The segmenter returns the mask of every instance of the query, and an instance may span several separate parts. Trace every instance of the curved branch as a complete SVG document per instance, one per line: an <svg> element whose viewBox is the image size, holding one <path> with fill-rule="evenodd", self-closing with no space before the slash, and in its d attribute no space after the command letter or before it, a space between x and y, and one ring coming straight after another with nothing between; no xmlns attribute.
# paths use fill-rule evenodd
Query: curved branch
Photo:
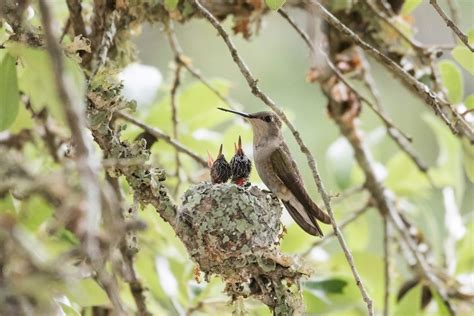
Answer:
<svg viewBox="0 0 474 316"><path fill-rule="evenodd" d="M412 76L391 59L363 40L355 33L338 19L322 5L316 0L306 0L316 6L324 19L333 27L355 44L359 46L391 71L393 75L400 80L412 91L422 98L429 107L433 110L435 114L439 115L444 122L451 130L454 135L464 136L474 143L474 130L464 118L456 111L454 107L447 102L443 100L424 84L420 82Z"/></svg>
<svg viewBox="0 0 474 316"><path fill-rule="evenodd" d="M469 44L469 40L467 35L463 33L455 23L447 15L439 5L436 0L430 0L430 4L432 5L439 15L445 22L447 25L454 33L464 44L471 52L474 52L474 47Z"/></svg>

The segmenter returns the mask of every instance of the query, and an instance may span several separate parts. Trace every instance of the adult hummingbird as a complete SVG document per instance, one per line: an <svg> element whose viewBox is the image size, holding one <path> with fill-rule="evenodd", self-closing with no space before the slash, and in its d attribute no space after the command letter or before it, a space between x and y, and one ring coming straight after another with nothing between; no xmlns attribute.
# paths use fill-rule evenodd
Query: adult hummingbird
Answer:
<svg viewBox="0 0 474 316"><path fill-rule="evenodd" d="M251 114L220 108L220 110L236 114L242 116L251 124L253 132L253 143L254 159L257 171L261 179L264 183L282 202L292 217L298 225L310 235L319 236L323 235L317 221L318 220L326 224L332 223L330 217L319 208L312 200L306 191L299 171L284 140L281 129L282 125L281 121L275 113L264 111Z"/></svg>
<svg viewBox="0 0 474 316"><path fill-rule="evenodd" d="M235 153L230 162L231 169L232 173L232 182L240 186L245 185L248 179L251 172L252 165L251 161L245 154L243 150L242 145L241 137L239 136L238 142L236 145L234 142Z"/></svg>
<svg viewBox="0 0 474 316"><path fill-rule="evenodd" d="M213 184L220 183L226 183L231 176L231 169L230 165L225 158L222 152L223 146L221 143L219 151L215 162L208 151L208 165L210 169L211 180Z"/></svg>

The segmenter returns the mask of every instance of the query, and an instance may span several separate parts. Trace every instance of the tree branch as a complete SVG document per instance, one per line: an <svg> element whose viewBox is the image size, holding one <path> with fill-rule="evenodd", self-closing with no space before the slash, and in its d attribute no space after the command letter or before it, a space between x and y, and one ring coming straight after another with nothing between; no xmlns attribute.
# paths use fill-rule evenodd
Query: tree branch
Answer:
<svg viewBox="0 0 474 316"><path fill-rule="evenodd" d="M79 0L66 0L67 5L70 13L69 20L70 21L74 31L74 36L83 35L85 38L87 35L84 22L82 15L82 8L81 1Z"/></svg>
<svg viewBox="0 0 474 316"><path fill-rule="evenodd" d="M207 161L168 135L156 127L152 127L142 122L135 118L130 115L123 112L116 112L115 115L141 128L145 131L149 133L158 139L162 139L167 143L176 148L176 150L187 155L197 162L197 163L206 168L208 168Z"/></svg>
<svg viewBox="0 0 474 316"><path fill-rule="evenodd" d="M175 63L175 67L173 84L170 91L171 105L172 135L174 140L178 141L178 119L177 108L178 104L177 95L178 88L181 82L181 73L182 65L176 59ZM175 162L176 164L175 173L177 180L176 187L175 185L174 195L176 195L179 189L181 182L180 172L181 170L181 162L178 149L175 153Z"/></svg>
<svg viewBox="0 0 474 316"><path fill-rule="evenodd" d="M388 134L400 148L403 151L408 155L419 169L428 176L427 170L428 168L424 162L417 156L410 144L412 140L410 136L407 135L394 125L390 119L384 114L378 93L372 80L368 72L369 64L363 59L364 73L364 83L371 94L376 104L375 106L371 101L359 94L353 85L349 83L349 82L337 68L323 51L320 51L325 58L328 65L338 78L356 94L360 100L364 101L375 114L381 119L385 126ZM314 52L314 48L308 36L291 18L282 8L278 11L300 36L310 49Z"/></svg>
<svg viewBox="0 0 474 316"><path fill-rule="evenodd" d="M448 103L439 97L424 84L420 82L408 73L396 63L388 57L372 46L364 41L354 32L340 21L322 5L316 0L306 0L316 6L324 19L333 27L355 44L359 46L373 57L380 62L408 87L424 100L427 105L440 117L451 130L453 134L464 136L474 143L474 130L466 120Z"/></svg>
<svg viewBox="0 0 474 316"><path fill-rule="evenodd" d="M462 32L459 28L447 15L444 11L439 5L437 1L438 0L430 0L430 3L434 8L442 19L444 20L448 27L449 27L471 52L474 52L474 47L470 45L468 40L468 36Z"/></svg>
<svg viewBox="0 0 474 316"><path fill-rule="evenodd" d="M364 202L363 206L352 212L350 216L339 224L339 228L342 230L347 226L355 221L367 212L371 206L372 206L370 201L369 201L365 203ZM324 237L313 242L311 245L302 255L304 257L308 256L312 249L323 244L333 237L335 236L335 235L334 231L330 233L325 235Z"/></svg>
<svg viewBox="0 0 474 316"><path fill-rule="evenodd" d="M415 243L409 235L401 218L394 206L392 199L388 194L387 190L379 180L376 175L374 164L371 156L360 137L360 133L353 122L348 122L344 116L334 115L333 118L339 127L341 132L346 138L353 148L355 157L366 178L366 186L373 198L383 217L387 216L393 224L404 241L416 259L421 272L424 277L436 290L454 315L445 287L431 270L429 265L424 257L418 250ZM335 101L332 106L338 106ZM337 113L337 110L333 110L332 113Z"/></svg>
<svg viewBox="0 0 474 316"><path fill-rule="evenodd" d="M175 60L180 64L194 77L201 82L210 90L221 100L231 108L235 109L236 107L231 99L225 96L212 85L206 78L201 75L199 70L193 67L190 59L186 57L174 31L173 23L170 21L167 25L166 31L171 48L175 56Z"/></svg>
<svg viewBox="0 0 474 316"><path fill-rule="evenodd" d="M86 123L84 110L84 105L79 101L83 99L83 96L74 95L74 89L72 78L67 75L64 68L64 60L62 51L53 32L51 22L53 21L49 7L45 0L40 0L39 5L44 33L46 40L46 47L51 59L56 87L59 98L62 103L66 118L71 131L73 141L76 147L76 163L80 178L81 187L85 202L84 211L85 220L80 222L81 227L79 231L85 231L85 250L88 257L90 258L92 267L96 273L96 278L106 292L115 308L118 315L125 315L125 310L119 294L115 280L108 274L103 265L103 258L99 257L100 251L97 238L99 235L99 229L101 217L101 193L102 191L97 178L98 166L92 154L93 143L86 134Z"/></svg>
<svg viewBox="0 0 474 316"><path fill-rule="evenodd" d="M98 236L101 215L100 188L97 177L98 165L95 161L92 152L93 145L91 140L86 134L86 124L84 106L81 101L82 97L74 93L75 89L71 77L67 75L64 69L64 60L62 51L53 32L51 24L53 20L46 0L40 0L39 4L46 42L46 47L51 59L58 96L63 106L67 122L70 128L73 141L76 148L76 163L86 204L85 209L85 220L83 228L91 242Z"/></svg>

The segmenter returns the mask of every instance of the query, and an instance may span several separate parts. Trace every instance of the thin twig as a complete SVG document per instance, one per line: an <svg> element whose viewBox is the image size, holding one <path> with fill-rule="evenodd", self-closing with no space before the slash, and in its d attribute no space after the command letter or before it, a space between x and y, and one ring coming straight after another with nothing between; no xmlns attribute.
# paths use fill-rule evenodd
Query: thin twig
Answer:
<svg viewBox="0 0 474 316"><path fill-rule="evenodd" d="M377 49L363 40L355 33L338 19L316 0L306 0L316 6L323 18L333 27L354 43L369 53L373 57L380 62L408 87L424 100L427 105L433 110L435 114L439 115L445 124L449 127L453 134L466 136L470 141L474 142L474 129L449 103L443 100L425 85L412 76L408 73L396 63Z"/></svg>
<svg viewBox="0 0 474 316"><path fill-rule="evenodd" d="M105 17L105 24L106 26L103 31L104 31L100 40L99 46L94 50L95 54L92 60L92 70L94 75L99 71L101 67L105 65L110 48L114 45L114 40L117 33L119 23L121 18L121 14L117 11L113 11Z"/></svg>
<svg viewBox="0 0 474 316"><path fill-rule="evenodd" d="M67 19L62 32L59 39L59 42L62 43L64 38L68 32L69 28L71 24L71 20L69 16L68 19Z"/></svg>
<svg viewBox="0 0 474 316"><path fill-rule="evenodd" d="M81 1L79 0L66 0L70 15L69 16L69 20L71 23L72 27L74 31L74 36L82 35L82 36L86 37L87 35L85 28L85 24L82 15L82 8Z"/></svg>
<svg viewBox="0 0 474 316"><path fill-rule="evenodd" d="M178 117L177 110L178 104L177 95L177 91L181 81L180 79L182 66L179 62L176 62L175 67L174 77L173 84L170 91L171 104L172 124L172 134L174 139L178 142ZM181 182L180 172L181 170L181 162L178 149L175 153L175 160L176 166L175 173L177 180L176 187L175 185L174 195L176 195L179 189Z"/></svg>
<svg viewBox="0 0 474 316"><path fill-rule="evenodd" d="M322 51L323 56L326 58L326 61L330 67L335 73L339 79L355 93L358 97L368 105L371 109L383 122L386 126L387 130L392 129L397 130L398 133L410 142L412 141L411 137L407 135L393 124L393 122L381 111L379 107L375 106L371 101L359 94L353 85L348 82L342 74L335 66L325 53ZM286 12L282 8L278 12L284 17L299 35L300 35L311 50L314 51L314 48L309 38L305 32L299 27L296 24Z"/></svg>
<svg viewBox="0 0 474 316"><path fill-rule="evenodd" d="M359 94L355 89L343 76L324 52L323 53L327 62L330 67L335 73L339 79L345 83L359 98L365 102L384 123L389 135L399 147L402 150L408 155L419 169L421 171L427 175L427 167L416 154L409 143L412 141L411 137L403 133L400 129L396 128L389 118L386 117L381 106L380 98L378 92L368 71L369 65L367 61L363 60L364 72L364 82L372 96L376 105L373 104ZM314 51L314 48L308 36L291 18L282 8L278 12L282 15L302 38L309 48Z"/></svg>
<svg viewBox="0 0 474 316"><path fill-rule="evenodd" d="M86 206L84 207L85 213L84 229L87 233L88 237L94 240L98 233L101 215L100 188L97 177L98 165L92 154L93 145L91 140L86 134L86 124L85 113L80 109L85 109L81 102L82 97L74 94L74 87L73 80L65 71L63 53L53 32L52 23L52 18L47 0L40 0L39 3L46 42L46 48L51 58L55 82L59 98L61 101L76 149L76 160L77 168L79 173Z"/></svg>
<svg viewBox="0 0 474 316"><path fill-rule="evenodd" d="M371 194L375 202L383 217L387 217L394 226L416 259L419 269L423 276L433 287L440 295L454 316L446 289L442 283L432 271L424 256L419 252L415 243L409 234L398 212L394 206L394 202L384 186L378 179L376 175L374 163L370 154L360 137L360 133L355 124L347 124L346 120L338 116L333 116L342 133L350 143L354 151L354 155L366 178L366 185L367 189Z"/></svg>
<svg viewBox="0 0 474 316"><path fill-rule="evenodd" d="M406 245L412 254L415 258L418 265L419 269L424 277L438 293L445 304L451 316L457 315L450 301L448 295L447 290L441 281L432 270L429 264L424 256L419 252L416 244L409 234L409 232L405 226L401 217L397 210L392 206L394 205L389 205L388 209L390 218L402 240Z"/></svg>
<svg viewBox="0 0 474 316"><path fill-rule="evenodd" d="M219 22L198 0L193 0L194 3L199 11L210 23L218 32L227 46L235 63L246 80L253 94L276 113L288 127L291 131L302 151L305 155L313 175L314 180L325 205L327 211L331 219L334 232L338 239L348 262L357 285L365 302L366 302L369 315L374 315L372 300L364 286L356 267L351 253L337 224L331 207L329 194L326 191L322 182L321 178L317 169L315 160L311 153L301 138L299 133L280 108L276 105L274 101L261 91L256 80L240 56L234 44L227 33Z"/></svg>
<svg viewBox="0 0 474 316"><path fill-rule="evenodd" d="M283 8L279 8L278 12L293 28L300 36L309 48L313 51L315 50L315 49L309 37L296 23Z"/></svg>
<svg viewBox="0 0 474 316"><path fill-rule="evenodd" d="M181 64L193 77L200 81L222 101L226 104L231 108L234 109L236 108L233 101L229 98L224 95L211 84L206 78L201 75L199 70L192 66L190 59L186 57L180 44L175 33L173 25L170 21L167 25L166 31L167 33L170 46L175 56L175 60Z"/></svg>
<svg viewBox="0 0 474 316"><path fill-rule="evenodd" d="M379 10L368 0L364 0L364 2L377 17L383 21L404 40L411 45L414 50L417 51L423 55L427 54L426 53L427 47L425 47L420 43L415 40L410 38L403 32L391 21L389 17L386 16L383 12Z"/></svg>
<svg viewBox="0 0 474 316"><path fill-rule="evenodd" d="M91 262L92 267L96 273L96 278L108 295L115 308L118 315L124 315L125 311L124 306L118 293L117 285L115 281L104 268L97 241L101 216L101 193L102 191L97 178L98 169L98 165L92 154L93 145L91 140L86 134L86 126L85 113L80 109L86 109L81 103L83 96L74 95L74 90L73 80L65 71L63 53L55 35L51 24L53 20L49 6L45 0L39 0L39 6L41 14L41 19L46 41L46 48L51 58L55 84L57 89L58 96L63 106L66 118L71 131L72 138L76 147L76 163L80 179L82 194L84 194L84 216L85 220L80 222L81 227L78 231L85 231L85 251Z"/></svg>
<svg viewBox="0 0 474 316"><path fill-rule="evenodd" d="M384 299L383 312L383 316L389 316L389 310L390 290L391 285L390 262L390 227L386 216L383 216L383 239L384 261Z"/></svg>
<svg viewBox="0 0 474 316"><path fill-rule="evenodd" d="M368 202L363 204L363 206L356 210L352 212L350 216L339 224L339 228L342 230L343 229L347 226L355 221L359 218L366 213L366 211L370 208L371 204L372 203ZM304 257L308 256L312 249L323 244L336 235L335 234L334 232L330 232L332 233L327 234L321 239L314 241L311 245L301 256Z"/></svg>
<svg viewBox="0 0 474 316"><path fill-rule="evenodd" d="M360 186L355 186L348 189L340 193L333 195L331 200L333 204L339 202L343 201L344 199L348 198L353 195L358 193L364 191L365 187L364 185L358 185Z"/></svg>
<svg viewBox="0 0 474 316"><path fill-rule="evenodd" d="M402 151L406 153L418 168L418 169L429 177L427 164L423 162L414 150L411 144L407 142L405 138L401 137L398 133L398 131L387 127L387 131L390 136ZM376 105L380 112L383 112L382 101L374 80L372 76L371 77L370 65L366 59L362 57L363 73L363 82L366 87L371 95Z"/></svg>
<svg viewBox="0 0 474 316"><path fill-rule="evenodd" d="M179 86L181 82L180 78L181 74L181 70L183 65L180 59L180 55L177 53L175 53L175 65L174 78L172 87L170 91L171 99L171 108L173 128L173 138L178 142L178 130L177 107L177 91ZM175 195L177 194L181 180L180 177L181 162L180 160L179 153L176 149L175 157L176 165L175 173L177 178L177 183L175 189ZM167 26L167 32L169 41L171 47L176 47L172 37L173 37L174 33L173 25L171 20L169 20ZM172 49L175 50L176 48Z"/></svg>
<svg viewBox="0 0 474 316"><path fill-rule="evenodd" d="M430 0L430 3L434 8L447 25L449 27L471 52L474 52L474 47L469 44L468 36L462 32L459 28L456 23L453 22L447 15L437 2L437 0Z"/></svg>
<svg viewBox="0 0 474 316"><path fill-rule="evenodd" d="M145 131L149 133L158 139L162 139L167 143L174 147L180 152L186 154L202 166L207 168L208 166L207 161L168 135L159 129L148 125L135 118L130 115L123 112L115 112L115 115L141 128Z"/></svg>
<svg viewBox="0 0 474 316"><path fill-rule="evenodd" d="M130 290L135 301L137 307L137 311L139 316L145 316L152 315L147 309L145 293L145 288L137 276L135 269L133 260L133 256L129 254L123 253L124 262L129 271L130 279L126 281L129 283Z"/></svg>
<svg viewBox="0 0 474 316"><path fill-rule="evenodd" d="M148 310L146 302L145 292L146 290L136 273L134 263L134 258L139 249L136 232L127 232L127 235L121 241L120 250L122 254L123 262L126 268L126 272L124 279L128 284L137 308L137 316L150 316L152 315ZM137 211L139 202L135 194L134 196L133 206L131 206L125 216L127 218L136 220L137 216ZM123 194L118 181L118 178L108 178L113 185L116 194L119 198L122 206L124 201ZM123 219L124 214L121 214Z"/></svg>
<svg viewBox="0 0 474 316"><path fill-rule="evenodd" d="M459 13L459 9L457 4L457 0L447 0L447 2L452 18L452 19L455 24L459 24L460 22ZM456 35L454 34L453 34L454 36Z"/></svg>

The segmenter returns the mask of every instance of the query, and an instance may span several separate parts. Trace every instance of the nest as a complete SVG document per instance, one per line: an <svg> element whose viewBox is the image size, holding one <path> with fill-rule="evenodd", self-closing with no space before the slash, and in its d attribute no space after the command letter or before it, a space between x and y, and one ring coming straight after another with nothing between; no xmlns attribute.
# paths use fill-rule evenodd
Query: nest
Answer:
<svg viewBox="0 0 474 316"><path fill-rule="evenodd" d="M272 194L265 193L256 187L245 188L230 184L218 184L202 183L192 187L184 194L182 206L179 211L176 227L176 232L184 243L193 259L207 276L212 274L221 276L227 285L226 290L233 299L252 296L262 301L273 309L276 314L294 314L301 305L301 297L298 281L302 274L293 258L281 254L279 246L283 231L283 227L280 221L282 210L280 203Z"/></svg>

